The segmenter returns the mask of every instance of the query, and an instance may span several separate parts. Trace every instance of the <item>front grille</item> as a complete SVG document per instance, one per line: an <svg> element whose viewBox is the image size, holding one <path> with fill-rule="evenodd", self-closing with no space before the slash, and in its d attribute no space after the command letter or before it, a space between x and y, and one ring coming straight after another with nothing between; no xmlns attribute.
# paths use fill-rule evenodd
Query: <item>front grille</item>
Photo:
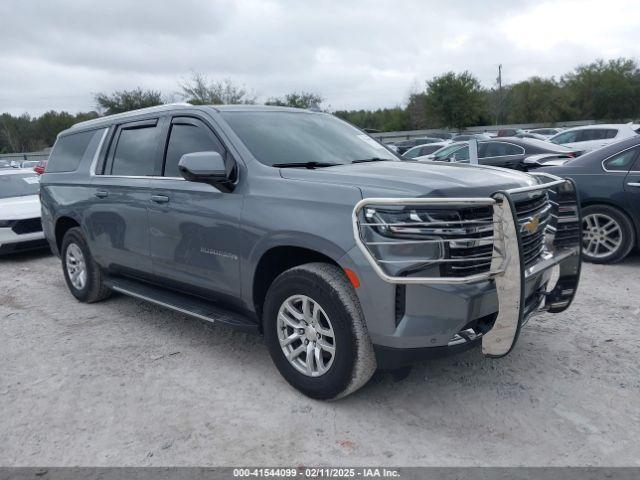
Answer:
<svg viewBox="0 0 640 480"><path fill-rule="evenodd" d="M551 206L548 193L544 191L531 198L514 202L519 225L522 244L522 254L525 267L529 267L537 261L542 253L544 248L545 233L546 227L551 218Z"/></svg>
<svg viewBox="0 0 640 480"><path fill-rule="evenodd" d="M557 213L558 219L556 227L554 242L556 247L567 247L574 246L580 243L581 239L581 226L579 221L578 210L575 199L560 192L554 198L554 204L557 205Z"/></svg>
<svg viewBox="0 0 640 480"><path fill-rule="evenodd" d="M544 248L545 232L546 226L551 218L551 206L547 192L540 192L535 197L514 201L521 236L523 261L526 268L532 265L540 258ZM493 228L473 234L464 234L466 238L477 237L479 242L470 242L450 243L448 258L457 259L456 263L447 263L442 265L442 276L455 277L485 273L490 270L493 245L491 241L482 241L483 238L487 239L493 236ZM461 210L460 214L465 220L492 221L492 212L491 208ZM525 225L530 225L531 231L526 230ZM451 235L446 238L456 238ZM535 230L532 225L536 225Z"/></svg>
<svg viewBox="0 0 640 480"><path fill-rule="evenodd" d="M482 227L465 231L457 235L448 235L447 238L453 240L457 238L474 239L470 241L448 242L447 258L455 259L455 263L444 263L441 268L441 275L452 277L465 276L489 272L493 250L493 238L494 232L492 207L486 207L460 210L459 215L461 220L471 220L478 223Z"/></svg>
<svg viewBox="0 0 640 480"><path fill-rule="evenodd" d="M33 218L29 219L18 220L13 222L11 227L14 233L19 235L24 234L33 233L42 231L42 226L40 218Z"/></svg>

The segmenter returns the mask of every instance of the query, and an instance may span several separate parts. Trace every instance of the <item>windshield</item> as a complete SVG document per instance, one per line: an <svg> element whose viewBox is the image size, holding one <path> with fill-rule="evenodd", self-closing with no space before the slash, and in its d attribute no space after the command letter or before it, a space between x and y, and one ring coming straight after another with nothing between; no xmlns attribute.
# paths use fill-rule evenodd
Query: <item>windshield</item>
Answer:
<svg viewBox="0 0 640 480"><path fill-rule="evenodd" d="M259 111L241 112L222 112L222 116L258 161L268 166L306 162L316 162L320 164L348 164L354 161L371 159L398 160L388 149L367 135L346 123L330 115L307 112Z"/></svg>
<svg viewBox="0 0 640 480"><path fill-rule="evenodd" d="M434 154L433 158L436 160L441 160L445 159L452 153L464 147L466 145L462 144L456 144L444 147L435 153Z"/></svg>
<svg viewBox="0 0 640 480"><path fill-rule="evenodd" d="M34 173L16 174L10 174L0 175L0 199L15 197L33 195L37 195L39 192L39 180L38 175Z"/></svg>

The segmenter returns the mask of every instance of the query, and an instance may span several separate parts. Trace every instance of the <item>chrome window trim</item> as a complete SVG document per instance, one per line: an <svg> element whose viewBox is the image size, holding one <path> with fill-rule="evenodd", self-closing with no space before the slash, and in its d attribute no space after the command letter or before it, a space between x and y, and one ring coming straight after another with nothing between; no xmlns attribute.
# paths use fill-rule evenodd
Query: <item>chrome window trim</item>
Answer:
<svg viewBox="0 0 640 480"><path fill-rule="evenodd" d="M95 170L96 170L99 157L108 131L109 131L109 127L104 127L102 136L95 152L89 169L90 177L96 176Z"/></svg>
<svg viewBox="0 0 640 480"><path fill-rule="evenodd" d="M639 149L640 153L640 144L626 148L620 151L607 157L601 161L601 166L604 172L611 173L622 173L626 174L631 173L640 173L640 172L636 171L628 170L610 170L605 167L605 163L612 158L625 152L632 149ZM638 157L634 161L632 167L638 161Z"/></svg>

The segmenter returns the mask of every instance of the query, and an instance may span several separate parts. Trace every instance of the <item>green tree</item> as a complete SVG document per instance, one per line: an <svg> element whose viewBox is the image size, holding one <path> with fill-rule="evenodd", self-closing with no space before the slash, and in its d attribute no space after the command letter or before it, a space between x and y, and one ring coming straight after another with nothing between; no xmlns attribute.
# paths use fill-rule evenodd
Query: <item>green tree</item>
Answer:
<svg viewBox="0 0 640 480"><path fill-rule="evenodd" d="M460 129L477 123L483 112L483 102L482 89L478 79L466 71L460 74L449 72L433 78L427 85L425 98L427 113L441 126L452 127Z"/></svg>
<svg viewBox="0 0 640 480"><path fill-rule="evenodd" d="M321 95L313 92L299 91L301 92L293 92L285 95L284 98L270 98L265 103L266 105L283 106L305 109L315 107L319 107L324 100Z"/></svg>
<svg viewBox="0 0 640 480"><path fill-rule="evenodd" d="M99 93L95 95L96 106L106 115L109 115L163 104L164 102L161 92L156 90L144 90L139 87L133 90L127 90L117 91L111 94Z"/></svg>
<svg viewBox="0 0 640 480"><path fill-rule="evenodd" d="M581 119L597 119L622 120L634 118L640 115L640 70L637 63L631 59L620 58L607 61L598 60L590 64L580 66L562 78L563 85L570 93L573 99L573 106Z"/></svg>
<svg viewBox="0 0 640 480"><path fill-rule="evenodd" d="M365 110L337 111L333 112L336 116L345 120L361 128L373 129L381 131L393 131L406 130L411 128L410 119L407 109L399 107L394 108L380 109L373 111Z"/></svg>
<svg viewBox="0 0 640 480"><path fill-rule="evenodd" d="M569 91L561 86L554 78L545 79L538 77L533 77L527 80L516 83L507 87L504 112L506 119L506 123L548 123L571 119L574 113L571 107L571 96Z"/></svg>
<svg viewBox="0 0 640 480"><path fill-rule="evenodd" d="M49 111L39 117L31 117L26 113L19 116L13 116L7 113L0 115L0 153L17 153L35 151L52 146L59 132L68 128L74 124L97 116L96 112L79 113L75 115L64 112Z"/></svg>
<svg viewBox="0 0 640 480"><path fill-rule="evenodd" d="M243 104L253 104L257 101L255 95L247 91L245 87L236 85L229 79L225 79L221 81L210 80L207 76L201 73L193 72L190 78L180 84L180 94L186 102L195 105Z"/></svg>

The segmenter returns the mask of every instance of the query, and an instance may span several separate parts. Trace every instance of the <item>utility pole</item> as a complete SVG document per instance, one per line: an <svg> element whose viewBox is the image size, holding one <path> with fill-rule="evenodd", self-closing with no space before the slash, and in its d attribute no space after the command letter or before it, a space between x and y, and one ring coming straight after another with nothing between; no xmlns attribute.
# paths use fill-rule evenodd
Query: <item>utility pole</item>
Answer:
<svg viewBox="0 0 640 480"><path fill-rule="evenodd" d="M497 116L496 120L497 124L502 124L502 66L500 63L498 66L498 75L497 79L498 87L498 107Z"/></svg>

